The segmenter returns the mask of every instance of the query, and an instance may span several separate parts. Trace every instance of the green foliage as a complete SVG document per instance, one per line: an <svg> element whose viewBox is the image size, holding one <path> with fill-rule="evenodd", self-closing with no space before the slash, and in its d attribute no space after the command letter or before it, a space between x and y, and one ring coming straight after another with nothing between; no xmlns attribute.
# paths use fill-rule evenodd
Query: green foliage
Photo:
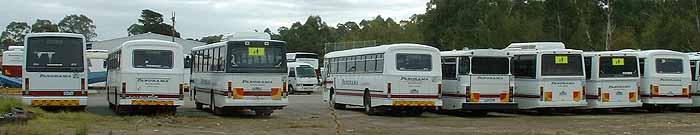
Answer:
<svg viewBox="0 0 700 135"><path fill-rule="evenodd" d="M9 45L10 46L23 46L24 41L24 37L30 32L31 28L26 22L11 22L11 23L7 25L5 31L3 31L0 37L0 43L4 45L4 49L7 49Z"/></svg>
<svg viewBox="0 0 700 135"><path fill-rule="evenodd" d="M177 37L179 38L181 33L177 32L178 31L173 32L173 26L168 24L164 23L163 15L157 12L147 9L144 10L142 10L141 14L141 18L139 19L137 24L133 24L128 28L127 29L128 34L131 35L136 35L149 32L164 35Z"/></svg>
<svg viewBox="0 0 700 135"><path fill-rule="evenodd" d="M35 23L31 25L31 31L32 33L49 32L59 32L58 26L57 24L53 24L50 20L47 20L37 19Z"/></svg>
<svg viewBox="0 0 700 135"><path fill-rule="evenodd" d="M97 36L96 31L95 33L96 26L94 25L92 20L88 17L82 14L78 15L72 14L74 15L69 15L63 18L58 24L58 28L60 32L69 33L74 33L83 35L87 41L94 41L94 40Z"/></svg>

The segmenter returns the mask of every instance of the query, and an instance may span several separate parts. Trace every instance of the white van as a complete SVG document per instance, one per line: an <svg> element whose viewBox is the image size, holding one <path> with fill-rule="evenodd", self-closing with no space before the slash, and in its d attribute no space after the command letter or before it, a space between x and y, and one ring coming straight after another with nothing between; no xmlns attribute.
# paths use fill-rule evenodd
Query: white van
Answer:
<svg viewBox="0 0 700 135"><path fill-rule="evenodd" d="M529 43L513 43L504 49L514 55L513 60L512 72L515 77L514 100L517 102L520 109L553 108L557 108L572 109L578 107L586 106L587 102L583 99L583 95L585 79L585 74L582 54L582 50L565 49L564 44L560 42L531 42Z"/></svg>
<svg viewBox="0 0 700 135"><path fill-rule="evenodd" d="M442 94L443 106L441 109L448 110L464 110L483 114L489 111L509 110L518 108L517 103L512 100L514 82L512 74L510 72L510 60L512 56L506 51L491 49L478 49L474 50L446 51L441 52L442 62L442 77L444 90Z"/></svg>
<svg viewBox="0 0 700 135"><path fill-rule="evenodd" d="M602 52L584 52L584 61L586 68L586 84L585 97L589 105L583 108L587 109L604 108L623 108L638 107L642 106L642 102L639 99L639 67L637 54L631 52L609 51Z"/></svg>
<svg viewBox="0 0 700 135"><path fill-rule="evenodd" d="M319 81L316 75L313 65L307 63L295 62L288 62L287 65L288 71L288 75L287 79L289 92L292 94L297 92L310 94L319 89L320 88Z"/></svg>
<svg viewBox="0 0 700 135"><path fill-rule="evenodd" d="M674 51L664 50L648 50L639 52L640 73L642 77L640 81L642 102L644 103L644 107L650 110L659 112L665 110L665 108L672 107L679 105L692 103L690 96L691 78L689 56L686 54Z"/></svg>

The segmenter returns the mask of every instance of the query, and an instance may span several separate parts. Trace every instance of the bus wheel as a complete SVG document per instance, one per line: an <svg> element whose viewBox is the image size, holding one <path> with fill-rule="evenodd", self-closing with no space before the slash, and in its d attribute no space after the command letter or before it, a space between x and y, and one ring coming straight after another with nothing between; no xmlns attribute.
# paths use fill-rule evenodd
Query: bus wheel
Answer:
<svg viewBox="0 0 700 135"><path fill-rule="evenodd" d="M333 107L335 109L344 109L347 107L345 106L347 105L343 104L336 103L336 99L334 95L334 90L330 90L332 91L330 92L329 97L331 101L329 102L332 108Z"/></svg>
<svg viewBox="0 0 700 135"><path fill-rule="evenodd" d="M367 89L364 93L363 100L363 105L365 113L369 115L373 115L376 114L376 108L372 107L371 106L371 99L370 94L368 90Z"/></svg>
<svg viewBox="0 0 700 135"><path fill-rule="evenodd" d="M224 115L224 111L222 110L225 108L221 107L218 107L212 106L212 112L216 115L220 115L218 116Z"/></svg>
<svg viewBox="0 0 700 135"><path fill-rule="evenodd" d="M203 104L198 102L195 102L195 108L198 110L203 110Z"/></svg>
<svg viewBox="0 0 700 135"><path fill-rule="evenodd" d="M261 117L266 117L271 116L271 115L273 112L273 110L271 109L256 109L254 110L256 115L256 116Z"/></svg>

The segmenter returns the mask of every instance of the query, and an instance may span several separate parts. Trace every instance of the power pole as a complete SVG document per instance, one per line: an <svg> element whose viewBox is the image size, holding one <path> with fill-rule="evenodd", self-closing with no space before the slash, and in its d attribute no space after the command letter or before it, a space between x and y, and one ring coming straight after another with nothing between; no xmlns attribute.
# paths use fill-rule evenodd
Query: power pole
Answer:
<svg viewBox="0 0 700 135"><path fill-rule="evenodd" d="M175 37L176 33L175 26L175 13L173 10L172 15L172 19L171 17L172 23L172 31L171 29L172 33L172 42L175 42Z"/></svg>
<svg viewBox="0 0 700 135"><path fill-rule="evenodd" d="M605 50L610 50L611 43L612 37L612 33L613 29L612 22L613 2L613 0L607 0L607 4L606 2L607 8L607 28L606 37Z"/></svg>

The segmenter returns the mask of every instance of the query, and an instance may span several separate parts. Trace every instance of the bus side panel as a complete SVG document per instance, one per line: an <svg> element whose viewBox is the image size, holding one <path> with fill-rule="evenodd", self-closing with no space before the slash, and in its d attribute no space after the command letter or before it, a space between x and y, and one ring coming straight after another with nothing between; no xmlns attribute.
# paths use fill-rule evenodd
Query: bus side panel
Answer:
<svg viewBox="0 0 700 135"><path fill-rule="evenodd" d="M466 94L468 94L465 90L467 85L469 84L469 80L468 77L463 76L459 76L460 79L456 80L443 80L443 91L442 95L443 105L442 109L451 110L460 109L462 108L462 104L466 102L466 97L465 99Z"/></svg>
<svg viewBox="0 0 700 135"><path fill-rule="evenodd" d="M195 90L195 101L199 103L210 104L212 94L211 91L212 85L210 84L213 79L210 73L194 73L190 76L193 81L191 85L192 89Z"/></svg>
<svg viewBox="0 0 700 135"><path fill-rule="evenodd" d="M515 80L514 95L514 101L518 103L518 108L523 109L528 109L535 108L540 104L542 96L539 89L540 85L539 80L533 79L527 79L517 78L513 80Z"/></svg>
<svg viewBox="0 0 700 135"><path fill-rule="evenodd" d="M334 86L336 102L338 103L354 105L363 105L363 96L366 89L375 97L383 95L386 95L385 90L386 85L386 81L383 81L383 77L379 74L334 74L330 76L335 79L334 82Z"/></svg>

